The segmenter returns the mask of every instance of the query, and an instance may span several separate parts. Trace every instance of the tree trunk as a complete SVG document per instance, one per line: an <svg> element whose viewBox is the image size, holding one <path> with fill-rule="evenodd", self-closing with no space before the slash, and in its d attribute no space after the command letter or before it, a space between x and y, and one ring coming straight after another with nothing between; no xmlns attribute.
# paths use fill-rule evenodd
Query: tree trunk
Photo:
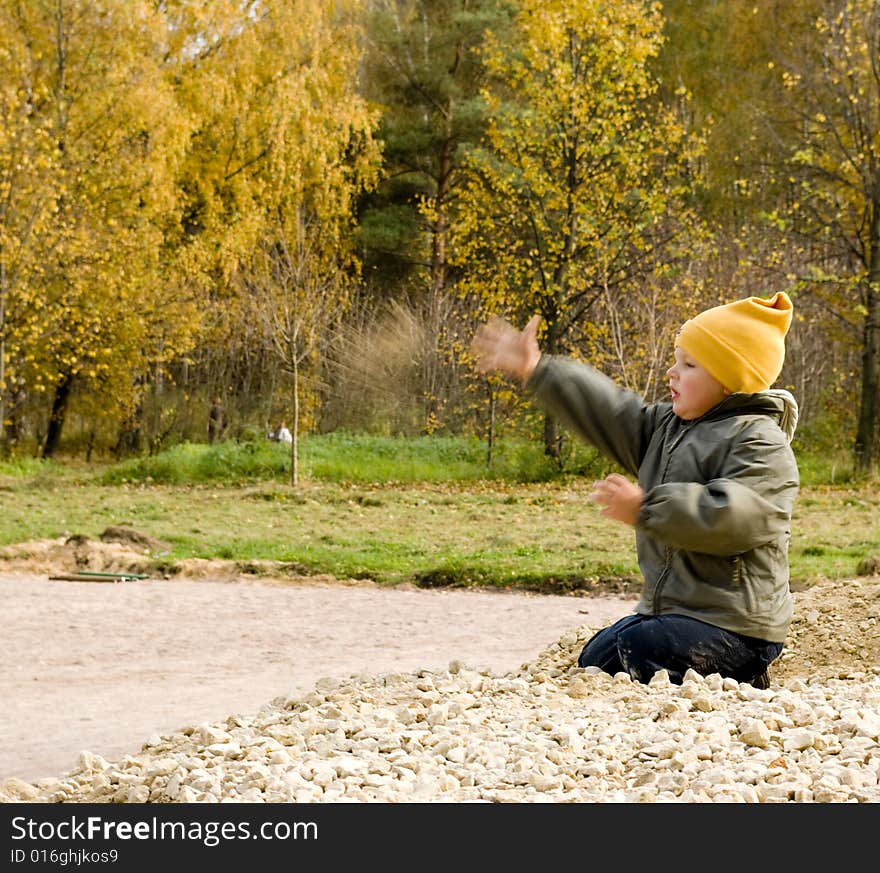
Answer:
<svg viewBox="0 0 880 873"><path fill-rule="evenodd" d="M552 458L559 464L561 457L561 451L562 437L557 420L549 413L544 416L544 422L543 437L545 454Z"/></svg>
<svg viewBox="0 0 880 873"><path fill-rule="evenodd" d="M878 411L878 390L880 390L880 379L877 374L880 369L880 294L870 282L866 297L866 314L864 319L862 361L862 383L860 395L860 405L855 446L855 466L857 471L867 473L872 469L876 456L876 438Z"/></svg>
<svg viewBox="0 0 880 873"><path fill-rule="evenodd" d="M495 436L496 393L492 384L487 379L487 386L489 398L489 409L487 433L487 449L486 462L487 468L491 469L493 464Z"/></svg>
<svg viewBox="0 0 880 873"><path fill-rule="evenodd" d="M439 151L436 181L436 189L433 200L435 219L431 243L431 289L436 296L442 294L446 291L447 275L447 238L449 230L447 212L450 193L450 185L455 167L455 151L458 145L456 138L453 120L455 116L456 102L455 97L449 97L444 108L444 137ZM460 43L456 48L454 60L449 74L455 76L466 50Z"/></svg>
<svg viewBox="0 0 880 873"><path fill-rule="evenodd" d="M64 375L56 387L42 457L47 458L53 458L59 447L61 435L66 415L68 403L73 382L73 377L69 375Z"/></svg>
<svg viewBox="0 0 880 873"><path fill-rule="evenodd" d="M20 385L13 390L7 390L3 395L3 418L2 439L0 439L0 457L8 457L17 446L23 431L21 418L23 405L27 395Z"/></svg>
<svg viewBox="0 0 880 873"><path fill-rule="evenodd" d="M439 395L439 371L441 366L440 339L447 280L447 250L448 220L446 215L448 192L448 184L453 165L451 154L451 130L447 130L449 137L441 149L435 195L433 201L434 219L431 225L431 249L428 297L424 310L426 323L430 332L426 338L422 356L422 395L424 399L424 410L423 433L430 433L436 428L438 421L438 412L442 405Z"/></svg>
<svg viewBox="0 0 880 873"><path fill-rule="evenodd" d="M117 436L117 440L112 453L118 459L141 451L142 419L143 409L142 404L138 403L136 407L121 425Z"/></svg>
<svg viewBox="0 0 880 873"><path fill-rule="evenodd" d="M293 360L293 416L291 432L291 464L290 483L293 487L298 485L298 442L299 400L299 385L298 360L295 354Z"/></svg>
<svg viewBox="0 0 880 873"><path fill-rule="evenodd" d="M17 416L13 413L9 413L4 422L0 439L0 458L8 457L15 448L20 438L20 430ZM7 416L5 412L3 416Z"/></svg>
<svg viewBox="0 0 880 873"><path fill-rule="evenodd" d="M855 446L855 469L865 474L871 470L875 462L877 445L878 395L880 388L880 203L874 203L871 231L871 247L865 303L866 308L863 331L862 372L860 406Z"/></svg>
<svg viewBox="0 0 880 873"><path fill-rule="evenodd" d="M8 443L6 425L6 384L5 362L6 346L6 331L5 327L6 315L7 282L5 260L2 254L2 248L0 248L0 455L5 454L8 449Z"/></svg>
<svg viewBox="0 0 880 873"><path fill-rule="evenodd" d="M562 436L557 420L548 412L544 417L543 435L544 449L545 454L560 464L561 458ZM558 317L554 308L541 314L547 327L544 343L546 354L555 355L559 353L559 340Z"/></svg>

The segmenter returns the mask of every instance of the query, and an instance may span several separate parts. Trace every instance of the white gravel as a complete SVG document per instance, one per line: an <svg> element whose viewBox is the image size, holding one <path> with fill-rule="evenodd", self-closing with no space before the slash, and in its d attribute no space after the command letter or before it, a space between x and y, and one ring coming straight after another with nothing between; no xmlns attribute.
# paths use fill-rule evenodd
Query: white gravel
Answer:
<svg viewBox="0 0 880 873"><path fill-rule="evenodd" d="M151 737L138 753L110 761L86 752L68 774L31 783L12 778L0 786L0 800L42 802L540 802L879 802L880 794L880 668L822 681L791 679L763 691L716 675L704 678L689 672L682 686L671 685L663 671L646 687L621 674L615 677L571 666L591 629L587 625L567 632L533 661L510 673L495 673L452 661L447 669L372 674L318 680L311 693L273 700L251 717L234 716Z"/></svg>

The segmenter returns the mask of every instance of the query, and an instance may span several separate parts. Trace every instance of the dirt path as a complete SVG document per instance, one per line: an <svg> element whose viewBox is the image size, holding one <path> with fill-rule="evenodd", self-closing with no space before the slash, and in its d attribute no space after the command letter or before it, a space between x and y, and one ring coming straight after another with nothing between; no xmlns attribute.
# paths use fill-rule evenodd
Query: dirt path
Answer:
<svg viewBox="0 0 880 873"><path fill-rule="evenodd" d="M4 715L0 724L0 781L12 776L31 781L70 770L84 749L112 759L137 752L149 736L238 714L251 714L276 696L307 692L319 677L446 667L454 658L476 668L504 672L514 670L572 627L587 624L599 627L632 610L635 600L447 590L381 589L373 586L272 584L211 581L140 581L115 584L53 581L45 574L0 574L0 595L4 604L0 654L0 698Z"/></svg>

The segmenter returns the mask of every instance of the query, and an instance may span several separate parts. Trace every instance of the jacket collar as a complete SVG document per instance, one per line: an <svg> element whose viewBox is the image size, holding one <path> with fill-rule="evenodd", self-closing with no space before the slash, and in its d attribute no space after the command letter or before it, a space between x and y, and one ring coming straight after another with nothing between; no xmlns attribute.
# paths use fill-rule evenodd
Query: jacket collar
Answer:
<svg viewBox="0 0 880 873"><path fill-rule="evenodd" d="M772 389L755 393L734 393L725 398L701 417L690 423L719 420L737 415L766 415L775 419L791 441L797 425L798 417L798 408L795 398L789 392L782 389Z"/></svg>

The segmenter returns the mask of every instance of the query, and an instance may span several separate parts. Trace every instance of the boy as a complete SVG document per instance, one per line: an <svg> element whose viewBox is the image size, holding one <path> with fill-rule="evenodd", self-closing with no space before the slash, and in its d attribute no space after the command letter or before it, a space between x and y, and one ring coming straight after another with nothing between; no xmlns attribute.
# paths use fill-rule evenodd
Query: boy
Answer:
<svg viewBox="0 0 880 873"><path fill-rule="evenodd" d="M785 338L792 319L792 303L784 292L767 299L751 297L706 310L683 325L675 341L674 362L667 372L671 401L649 404L585 364L541 354L536 341L537 315L521 332L497 318L476 332L472 346L480 371L498 370L518 378L539 403L638 480L637 484L616 473L597 483L590 499L602 505L603 515L635 527L638 558L645 583L635 612L591 637L579 657L579 666L597 666L611 674L623 671L644 684L661 668L679 685L689 667L704 676L715 672L765 689L769 683L767 667L781 653L793 611L788 565L791 514L799 485L797 465L789 444L797 421L797 405L788 391L769 390L783 367Z"/></svg>

